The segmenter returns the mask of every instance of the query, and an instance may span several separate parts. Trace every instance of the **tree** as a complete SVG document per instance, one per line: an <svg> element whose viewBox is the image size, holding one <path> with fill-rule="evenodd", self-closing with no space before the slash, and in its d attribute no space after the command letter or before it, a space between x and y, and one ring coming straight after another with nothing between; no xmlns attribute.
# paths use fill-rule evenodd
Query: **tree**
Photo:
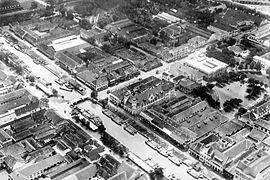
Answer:
<svg viewBox="0 0 270 180"><path fill-rule="evenodd" d="M36 1L32 1L31 4L31 9L35 9L39 6L38 5Z"/></svg>
<svg viewBox="0 0 270 180"><path fill-rule="evenodd" d="M73 17L73 12L72 11L68 11L66 15L66 18L70 20L73 20L74 16Z"/></svg>
<svg viewBox="0 0 270 180"><path fill-rule="evenodd" d="M23 68L19 65L20 66L16 66L15 69L16 73L20 75L24 74L23 73Z"/></svg>
<svg viewBox="0 0 270 180"><path fill-rule="evenodd" d="M160 30L159 36L162 42L164 43L168 41L169 39L169 38L167 34L163 29L161 32Z"/></svg>
<svg viewBox="0 0 270 180"><path fill-rule="evenodd" d="M54 7L56 3L55 0L46 0L46 3L51 6Z"/></svg>
<svg viewBox="0 0 270 180"><path fill-rule="evenodd" d="M107 18L101 18L100 21L99 19L97 23L100 28L104 28L106 25L110 23L110 20Z"/></svg>
<svg viewBox="0 0 270 180"><path fill-rule="evenodd" d="M247 109L246 109L242 107L238 109L238 113L236 113L240 116L241 116L247 112Z"/></svg>
<svg viewBox="0 0 270 180"><path fill-rule="evenodd" d="M99 126L98 127L98 132L102 134L102 133L106 131L106 129L104 125L103 124Z"/></svg>
<svg viewBox="0 0 270 180"><path fill-rule="evenodd" d="M212 90L215 86L215 85L211 83L207 83L206 86L209 90Z"/></svg>
<svg viewBox="0 0 270 180"><path fill-rule="evenodd" d="M266 74L270 75L270 68L267 68L266 73Z"/></svg>
<svg viewBox="0 0 270 180"><path fill-rule="evenodd" d="M53 96L58 96L58 91L56 89L52 89L52 92Z"/></svg>
<svg viewBox="0 0 270 180"><path fill-rule="evenodd" d="M252 69L254 69L256 66L256 62L254 61L253 60L250 64L249 68Z"/></svg>
<svg viewBox="0 0 270 180"><path fill-rule="evenodd" d="M112 46L108 44L104 44L101 48L102 50L110 54L112 54L113 53L111 47Z"/></svg>
<svg viewBox="0 0 270 180"><path fill-rule="evenodd" d="M90 98L97 99L98 93L97 91L92 91L90 95L92 97Z"/></svg>
<svg viewBox="0 0 270 180"><path fill-rule="evenodd" d="M35 82L35 77L33 76L29 76L28 78L30 82L33 82L31 83Z"/></svg>
<svg viewBox="0 0 270 180"><path fill-rule="evenodd" d="M240 63L238 67L239 70L242 70L244 67L244 63Z"/></svg>
<svg viewBox="0 0 270 180"><path fill-rule="evenodd" d="M88 20L84 19L83 19L79 21L79 26L84 29L87 29L85 30L91 29L92 25Z"/></svg>
<svg viewBox="0 0 270 180"><path fill-rule="evenodd" d="M158 44L157 43L157 40L154 36L152 39L151 37L150 43L154 45Z"/></svg>
<svg viewBox="0 0 270 180"><path fill-rule="evenodd" d="M107 34L105 34L103 38L103 41L109 41L111 36L111 34L109 33Z"/></svg>
<svg viewBox="0 0 270 180"><path fill-rule="evenodd" d="M92 37L91 37L87 39L87 42L92 45L96 45L96 40Z"/></svg>
<svg viewBox="0 0 270 180"><path fill-rule="evenodd" d="M108 104L108 98L100 100L100 104L101 103L103 108L107 108Z"/></svg>
<svg viewBox="0 0 270 180"><path fill-rule="evenodd" d="M255 66L255 69L259 71L261 70L262 66L260 62L258 61Z"/></svg>

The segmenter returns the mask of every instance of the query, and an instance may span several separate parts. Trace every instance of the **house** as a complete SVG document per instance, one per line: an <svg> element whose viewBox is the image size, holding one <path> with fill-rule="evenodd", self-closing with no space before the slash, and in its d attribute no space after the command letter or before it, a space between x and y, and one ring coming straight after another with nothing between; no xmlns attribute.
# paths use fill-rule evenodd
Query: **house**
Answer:
<svg viewBox="0 0 270 180"><path fill-rule="evenodd" d="M42 157L44 159L49 157L55 154L55 150L50 146L48 146L50 145L46 146L42 148L29 153L26 158L25 160L28 162L29 162L35 159Z"/></svg>
<svg viewBox="0 0 270 180"><path fill-rule="evenodd" d="M233 52L235 52L233 53L237 56L241 56L239 55L243 54L241 53L245 51L243 50L238 46L236 45L232 45L234 46L229 46L228 49Z"/></svg>
<svg viewBox="0 0 270 180"><path fill-rule="evenodd" d="M12 144L13 140L13 139L9 134L4 131L6 130L0 129L0 145L3 147L5 147L11 144Z"/></svg>
<svg viewBox="0 0 270 180"><path fill-rule="evenodd" d="M16 158L10 155L6 155L8 156L4 157L3 167L5 167L6 168L8 172L12 172L16 163L17 163L17 160L15 159Z"/></svg>
<svg viewBox="0 0 270 180"><path fill-rule="evenodd" d="M42 175L46 175L46 174L50 169L63 163L64 163L64 158L60 155L55 155L53 156L52 156L43 160L33 164L22 169L14 170L9 176L10 179L13 180L33 180L42 176Z"/></svg>
<svg viewBox="0 0 270 180"><path fill-rule="evenodd" d="M0 166L3 166L3 164L5 160L5 156L6 157L0 150Z"/></svg>

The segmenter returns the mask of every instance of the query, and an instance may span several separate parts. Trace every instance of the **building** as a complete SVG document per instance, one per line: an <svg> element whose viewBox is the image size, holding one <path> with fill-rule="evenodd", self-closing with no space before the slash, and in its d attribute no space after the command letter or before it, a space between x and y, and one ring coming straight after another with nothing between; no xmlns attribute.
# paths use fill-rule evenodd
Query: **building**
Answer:
<svg viewBox="0 0 270 180"><path fill-rule="evenodd" d="M23 9L18 1L1 1L0 4L0 13L1 15L9 12L18 11L22 9Z"/></svg>
<svg viewBox="0 0 270 180"><path fill-rule="evenodd" d="M237 166L234 171L235 171L234 178L236 180L263 180L270 179L270 155L264 151L263 150L259 150L254 153L251 154L247 157L239 162Z"/></svg>
<svg viewBox="0 0 270 180"><path fill-rule="evenodd" d="M164 71L162 74L162 80L171 81L172 83L172 81L175 76L169 72Z"/></svg>
<svg viewBox="0 0 270 180"><path fill-rule="evenodd" d="M157 18L167 21L169 23L174 23L179 22L182 20L179 18L164 12L163 12L161 13L160 13L156 15L153 16L153 18Z"/></svg>
<svg viewBox="0 0 270 180"><path fill-rule="evenodd" d="M270 97L265 96L264 99L263 99L252 107L251 111L256 118L257 119L269 114L270 112Z"/></svg>
<svg viewBox="0 0 270 180"><path fill-rule="evenodd" d="M187 61L185 61L185 65L189 66L199 71L205 75L204 78L209 79L217 77L223 75L226 71L227 66L228 68L228 64L222 62L214 58L210 58L203 56L205 57L194 58Z"/></svg>
<svg viewBox="0 0 270 180"><path fill-rule="evenodd" d="M67 51L65 51L56 55L56 61L59 65L59 66L67 71L72 74L76 74L77 73L76 68L81 67L85 65L85 62L83 60Z"/></svg>
<svg viewBox="0 0 270 180"><path fill-rule="evenodd" d="M188 45L195 49L196 49L203 46L207 43L207 39L201 36L196 36L188 40Z"/></svg>
<svg viewBox="0 0 270 180"><path fill-rule="evenodd" d="M172 39L178 38L180 35L182 33L183 29L179 23L174 23L176 24L171 24L161 29L162 32L163 30L166 34L166 35Z"/></svg>
<svg viewBox="0 0 270 180"><path fill-rule="evenodd" d="M185 29L190 32L194 33L199 36L203 37L207 39L209 39L213 33L211 30L205 29L201 29L196 26L191 24L187 24L186 28Z"/></svg>
<svg viewBox="0 0 270 180"><path fill-rule="evenodd" d="M173 75L178 76L183 76L190 79L190 80L194 81L198 83L201 83L205 74L181 62L174 62L170 67L170 71Z"/></svg>
<svg viewBox="0 0 270 180"><path fill-rule="evenodd" d="M201 86L201 85L187 78L181 78L177 84L176 85L177 88L181 91L186 94L190 94L193 90Z"/></svg>
<svg viewBox="0 0 270 180"><path fill-rule="evenodd" d="M264 69L266 70L270 68L270 53L267 53L261 56L254 56L253 58L255 62L260 62L263 70Z"/></svg>
<svg viewBox="0 0 270 180"><path fill-rule="evenodd" d="M233 0L233 2L235 2L243 4L260 5L270 5L270 1L268 0Z"/></svg>
<svg viewBox="0 0 270 180"><path fill-rule="evenodd" d="M247 152L253 148L252 143L252 142L248 140L244 140L239 142L236 142L232 139L228 137L224 137L220 139L219 138L218 136L214 134L210 134L210 135L206 137L199 142L194 143L190 145L189 153L196 158L201 162L210 167L217 172L223 175L225 170L230 164L237 163L237 159Z"/></svg>
<svg viewBox="0 0 270 180"><path fill-rule="evenodd" d="M124 109L132 114L138 114L142 111L155 104L157 104L165 100L167 100L171 98L175 95L174 84L171 82L167 81L163 81L153 76L152 76L142 80L141 80L130 85L126 87L119 89L115 91L110 94L110 101L123 107Z"/></svg>
<svg viewBox="0 0 270 180"><path fill-rule="evenodd" d="M33 98L27 90L23 89L19 89L17 90L0 96L0 114L2 114L6 113L11 110L13 110L20 107L25 106L25 104L29 104L30 103L32 98Z"/></svg>
<svg viewBox="0 0 270 180"><path fill-rule="evenodd" d="M192 48L190 48L188 44L183 44L183 45L176 47L170 50L169 51L170 57L169 59L171 60L165 60L168 62L175 61L187 56L192 52Z"/></svg>
<svg viewBox="0 0 270 180"><path fill-rule="evenodd" d="M5 156L6 157L0 150L0 166L3 166L3 164L5 160Z"/></svg>
<svg viewBox="0 0 270 180"><path fill-rule="evenodd" d="M14 172L9 175L11 180L33 180L42 176L42 175L46 175L47 172L52 168L65 162L64 158L60 155L55 155L40 161L24 168L19 170L14 170Z"/></svg>
<svg viewBox="0 0 270 180"><path fill-rule="evenodd" d="M4 131L6 130L0 129L0 145L3 147L5 147L11 144L12 144L13 140L13 139L9 134Z"/></svg>
<svg viewBox="0 0 270 180"><path fill-rule="evenodd" d="M108 88L108 84L107 75L105 74L98 75L88 70L85 70L85 71L78 73L76 77L77 79L92 89L96 91L100 91Z"/></svg>
<svg viewBox="0 0 270 180"><path fill-rule="evenodd" d="M106 30L102 29L99 28L95 26L95 27L89 30L81 29L80 32L80 36L81 38L86 40L90 38L93 38L94 39L96 44L98 45L102 45L103 40L104 36L108 35L109 34Z"/></svg>

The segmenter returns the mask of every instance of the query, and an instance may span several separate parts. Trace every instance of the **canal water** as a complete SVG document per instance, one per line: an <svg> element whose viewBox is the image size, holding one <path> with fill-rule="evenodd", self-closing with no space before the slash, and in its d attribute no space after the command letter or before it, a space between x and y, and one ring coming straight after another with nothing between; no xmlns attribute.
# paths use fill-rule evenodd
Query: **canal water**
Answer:
<svg viewBox="0 0 270 180"><path fill-rule="evenodd" d="M102 113L102 109L100 106L89 101L87 101L79 105L80 108L90 109L90 110L101 118L105 127L106 127L106 131L119 141L124 145L132 152L138 156L142 159L145 160L149 158L153 161L152 162L156 163L161 167L165 168L164 171L165 175L169 175L174 174L176 178L180 178L183 180L193 180L195 179L188 174L187 173L187 168L183 163L181 166L177 166L168 159L160 154L156 151L151 148L147 145L145 143L146 138L140 135L141 134L132 135L127 132L120 126L115 123L109 118ZM100 138L100 135L96 133L91 132L92 135L97 138Z"/></svg>

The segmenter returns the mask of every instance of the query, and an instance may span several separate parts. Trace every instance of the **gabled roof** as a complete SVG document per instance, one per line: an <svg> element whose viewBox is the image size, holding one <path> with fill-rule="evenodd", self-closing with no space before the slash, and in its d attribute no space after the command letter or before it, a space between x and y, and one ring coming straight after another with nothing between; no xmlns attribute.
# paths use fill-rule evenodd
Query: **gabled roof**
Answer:
<svg viewBox="0 0 270 180"><path fill-rule="evenodd" d="M19 171L19 173L27 177L29 177L29 176L41 171L42 170L44 170L52 166L64 161L64 158L60 155L56 155L52 156L39 162L29 166Z"/></svg>

